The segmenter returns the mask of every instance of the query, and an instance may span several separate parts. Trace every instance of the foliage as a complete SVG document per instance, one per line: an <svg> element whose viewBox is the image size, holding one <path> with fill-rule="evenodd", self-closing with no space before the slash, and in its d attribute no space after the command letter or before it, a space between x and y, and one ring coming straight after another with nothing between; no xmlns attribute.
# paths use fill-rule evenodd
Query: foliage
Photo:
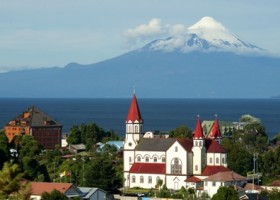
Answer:
<svg viewBox="0 0 280 200"><path fill-rule="evenodd" d="M187 127L183 125L181 126L180 126L176 128L175 129L170 131L169 137L176 138L192 138L193 136L191 129L190 129Z"/></svg>
<svg viewBox="0 0 280 200"><path fill-rule="evenodd" d="M269 200L279 200L280 198L280 190L276 189L271 190L273 191L268 192L267 197L268 195Z"/></svg>
<svg viewBox="0 0 280 200"><path fill-rule="evenodd" d="M42 194L41 199L42 200L67 200L68 198L62 193L57 190L53 190L53 191L49 193L45 192Z"/></svg>
<svg viewBox="0 0 280 200"><path fill-rule="evenodd" d="M238 194L238 192L232 187L221 186L218 190L216 194L212 197L212 200L237 200L239 199Z"/></svg>
<svg viewBox="0 0 280 200"><path fill-rule="evenodd" d="M21 173L20 168L17 164L9 163L4 163L4 165L1 171L0 172L0 199L6 199L11 198L11 196L20 198L21 199L27 199L28 195L28 191L26 190L29 190L28 185L26 184L21 183L22 177L23 177L23 173Z"/></svg>
<svg viewBox="0 0 280 200"><path fill-rule="evenodd" d="M8 138L7 138L5 133L2 131L0 131L0 168L2 168L4 162L8 161L9 157L9 153Z"/></svg>
<svg viewBox="0 0 280 200"><path fill-rule="evenodd" d="M117 177L117 172L114 161L106 156L107 155L101 154L103 155L98 155L93 159L90 161L89 165L86 166L85 171L85 177L86 177L85 181L85 185L88 187L97 187L102 189L106 191L113 192L115 191L122 186L122 180L118 175Z"/></svg>

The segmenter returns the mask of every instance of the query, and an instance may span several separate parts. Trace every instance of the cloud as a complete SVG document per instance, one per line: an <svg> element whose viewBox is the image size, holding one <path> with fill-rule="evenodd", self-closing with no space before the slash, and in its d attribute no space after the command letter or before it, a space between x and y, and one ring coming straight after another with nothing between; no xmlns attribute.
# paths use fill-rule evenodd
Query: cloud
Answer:
<svg viewBox="0 0 280 200"><path fill-rule="evenodd" d="M142 24L131 29L126 30L123 34L124 40L125 38L126 44L130 47L132 47L136 45L145 43L146 42L151 42L152 40L165 38L171 36L180 36L185 34L187 30L186 26L181 24L171 25L167 24L163 24L160 19L155 18L150 20L147 24Z"/></svg>

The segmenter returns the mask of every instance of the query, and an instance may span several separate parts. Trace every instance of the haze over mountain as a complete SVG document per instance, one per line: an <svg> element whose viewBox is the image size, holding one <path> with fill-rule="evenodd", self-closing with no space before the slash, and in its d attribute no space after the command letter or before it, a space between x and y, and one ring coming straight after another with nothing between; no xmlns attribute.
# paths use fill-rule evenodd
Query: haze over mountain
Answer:
<svg viewBox="0 0 280 200"><path fill-rule="evenodd" d="M280 58L271 56L267 51L257 46L241 40L221 24L210 17L204 17L200 21L186 29L175 33L169 37L152 41L141 48L102 62L86 65L81 65L77 63L71 63L63 68L51 68L9 72L0 74L0 97L74 97L78 98L85 97L130 97L134 87L139 97L156 98L268 98L280 94L279 84L280 64Z"/></svg>

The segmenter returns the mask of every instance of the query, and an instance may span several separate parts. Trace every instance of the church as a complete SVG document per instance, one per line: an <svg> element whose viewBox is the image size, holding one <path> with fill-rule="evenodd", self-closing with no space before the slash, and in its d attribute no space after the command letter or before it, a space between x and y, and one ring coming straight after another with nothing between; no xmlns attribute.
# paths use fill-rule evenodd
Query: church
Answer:
<svg viewBox="0 0 280 200"><path fill-rule="evenodd" d="M231 170L227 168L227 153L220 143L221 141L221 133L219 127L218 119L216 118L210 132L206 137L203 132L199 116L198 116L195 130L192 139L183 138L170 138L167 136L157 136L150 132L144 133L143 128L144 121L141 115L136 96L134 93L126 120L126 132L124 144L124 187L131 188L135 187L146 188L155 188L159 179L168 189L179 190L182 186L186 188L193 187L194 189L205 188L205 184L203 180L214 174L225 172L230 172Z"/></svg>

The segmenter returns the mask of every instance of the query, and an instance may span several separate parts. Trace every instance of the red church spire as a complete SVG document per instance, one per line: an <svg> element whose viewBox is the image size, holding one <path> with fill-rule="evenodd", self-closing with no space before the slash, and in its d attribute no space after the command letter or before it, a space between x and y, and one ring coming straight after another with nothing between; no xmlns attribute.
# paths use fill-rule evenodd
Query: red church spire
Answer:
<svg viewBox="0 0 280 200"><path fill-rule="evenodd" d="M203 129L202 131L201 123L199 115L198 116L197 122L193 138L196 139L200 139L204 138Z"/></svg>
<svg viewBox="0 0 280 200"><path fill-rule="evenodd" d="M211 130L209 136L211 138L221 138L221 134L219 126L219 124L217 116L216 117L216 118L214 122Z"/></svg>
<svg viewBox="0 0 280 200"><path fill-rule="evenodd" d="M129 111L127 117L126 122L130 121L133 122L138 121L140 123L144 122L143 121L142 117L141 116L140 110L138 106L136 95L134 94L132 99Z"/></svg>

